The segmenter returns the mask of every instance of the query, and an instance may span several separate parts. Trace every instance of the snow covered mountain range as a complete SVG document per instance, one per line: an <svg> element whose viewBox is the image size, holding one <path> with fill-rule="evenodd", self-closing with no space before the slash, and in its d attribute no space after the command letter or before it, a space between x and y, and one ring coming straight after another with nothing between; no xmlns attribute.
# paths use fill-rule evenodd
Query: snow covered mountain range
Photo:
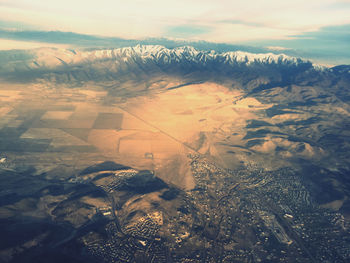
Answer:
<svg viewBox="0 0 350 263"><path fill-rule="evenodd" d="M234 52L217 53L214 51L209 52L199 51L192 47L186 46L172 49L168 49L162 46L156 45L136 45L138 46L124 48L101 50L84 51L44 48L27 51L24 59L18 58L18 55L9 53L7 56L10 64L2 64L0 69L9 71L19 69L32 69L53 68L61 66L74 65L112 60L117 64L121 64L124 62L136 61L146 63L151 62L159 64L188 63L207 65L214 63L219 63L233 66L238 65L252 65L261 64L270 65L274 64L291 66L312 65L310 61L303 60L299 58L291 57L282 54L278 55L270 53L262 54L256 54L238 51ZM318 65L314 67L320 68Z"/></svg>
<svg viewBox="0 0 350 263"><path fill-rule="evenodd" d="M132 80L138 79L143 80L158 74L176 75L180 74L182 78L190 75L191 81L205 80L206 78L235 79L239 86L244 86L253 89L263 84L274 83L284 86L293 83L306 81L320 81L325 77L339 79L339 75L344 76L350 76L349 67L335 68L329 68L314 64L310 61L282 54L278 55L270 53L256 54L241 51L218 53L214 51L201 51L189 46L170 49L157 45L139 45L132 47L113 49L76 50L64 49L45 48L22 51L16 50L0 52L0 78L12 81L36 81L40 79L49 80L50 82L75 84L90 81L98 82L126 80L129 75Z"/></svg>
<svg viewBox="0 0 350 263"><path fill-rule="evenodd" d="M132 47L113 49L78 50L45 48L22 51L16 50L0 52L0 78L9 81L32 81L43 80L52 83L65 83L71 85L78 85L88 81L99 82L117 82L129 80L143 82L155 76L165 75L183 79L190 82L200 82L214 79L220 82L227 80L235 80L235 87L240 87L250 92L262 90L274 86L287 86L293 84L326 86L331 83L335 84L350 80L350 66L345 65L329 68L315 64L310 61L281 54L277 55L271 53L255 54L241 51L218 53L214 51L201 51L189 46L169 49L159 45L139 45ZM341 94L341 97L349 97L339 85L333 85L333 92Z"/></svg>

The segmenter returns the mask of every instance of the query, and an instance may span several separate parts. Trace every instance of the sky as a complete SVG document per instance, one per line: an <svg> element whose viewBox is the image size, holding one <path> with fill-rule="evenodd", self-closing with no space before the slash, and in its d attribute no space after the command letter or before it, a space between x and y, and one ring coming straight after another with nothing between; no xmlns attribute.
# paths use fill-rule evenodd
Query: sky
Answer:
<svg viewBox="0 0 350 263"><path fill-rule="evenodd" d="M172 39L201 40L218 43L242 44L262 46L277 50L298 49L312 49L304 45L310 45L316 48L315 53L321 53L328 49L336 50L338 55L343 56L347 54L346 48L350 49L349 39L350 29L350 0L220 0L96 0L0 0L0 29L12 31L60 31L91 35L129 39L139 39L164 37Z"/></svg>

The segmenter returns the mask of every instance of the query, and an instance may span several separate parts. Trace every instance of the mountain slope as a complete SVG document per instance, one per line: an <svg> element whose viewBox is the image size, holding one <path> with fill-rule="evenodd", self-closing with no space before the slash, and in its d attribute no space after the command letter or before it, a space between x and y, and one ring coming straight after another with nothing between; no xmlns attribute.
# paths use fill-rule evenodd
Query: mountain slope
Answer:
<svg viewBox="0 0 350 263"><path fill-rule="evenodd" d="M293 70L297 73L301 71L312 70L319 70L319 68L314 67L311 62L283 55L276 55L271 53L265 54L255 54L237 51L238 52L215 53L214 51L208 52L199 51L191 47L184 47L172 49L167 49L161 46L141 46L139 45L134 47L106 50L81 51L57 49L50 49L46 48L29 51L20 57L10 52L2 56L7 57L0 66L0 72L2 76L10 76L20 78L20 75L30 73L37 78L45 77L49 74L56 74L57 81L65 81L63 75L71 79L70 77L78 81L84 81L93 79L92 73L96 77L101 80L117 78L121 74L128 72L134 72L139 70L149 72L156 71L190 73L198 71L211 71L218 72L224 75L231 74L243 70L260 71L260 74L265 74L269 71L276 72L284 69ZM91 71L99 71L94 73Z"/></svg>

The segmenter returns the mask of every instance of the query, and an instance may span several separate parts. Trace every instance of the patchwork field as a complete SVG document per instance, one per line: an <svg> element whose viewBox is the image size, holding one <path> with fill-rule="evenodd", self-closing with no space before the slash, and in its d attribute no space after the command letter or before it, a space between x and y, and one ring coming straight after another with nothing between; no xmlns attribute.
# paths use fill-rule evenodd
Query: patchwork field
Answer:
<svg viewBox="0 0 350 263"><path fill-rule="evenodd" d="M169 111L163 112L162 116L156 114L161 112L155 108L163 105L155 103L152 107L148 104L141 104L130 111L130 104L137 103L137 99L126 100L122 103L116 103L120 98L106 104L105 99L107 95L102 89L96 88L72 89L64 88L57 90L38 85L32 87L9 84L2 84L2 93L5 98L1 97L0 102L1 126L2 124L0 151L10 157L13 156L13 162L21 161L21 165L26 166L34 165L39 173L44 171L49 177L56 176L56 171L64 166L68 177L76 171L92 164L106 160L111 160L141 169L149 169L155 171L159 177L165 178L183 188L189 189L195 186L189 170L182 174L177 171L185 169L187 156L192 149L183 143L190 137L184 135L190 131L197 133L200 126L190 127L193 120L197 118L196 113L185 114L174 106L179 104L180 95L169 101L171 94L165 94L168 98ZM176 128L182 132L177 134L168 130ZM196 98L189 98L187 103L193 103ZM151 97L159 95L152 95L148 98L139 98L153 101ZM200 108L200 101L192 109ZM163 122L160 118L168 118L168 122ZM190 177L188 179L173 177ZM137 110L144 111L140 115ZM174 121L175 117L179 122Z"/></svg>
<svg viewBox="0 0 350 263"><path fill-rule="evenodd" d="M262 98L249 96L241 89L228 87L231 85L208 82L197 84L180 85L176 82L169 82L159 81L151 85L147 93L139 93L140 83L133 92L132 82L127 82L108 92L103 87L89 86L68 88L64 86L50 87L40 84L27 85L3 83L0 87L0 152L21 161L21 165L30 164L27 155L34 157L38 171L44 170L47 176L56 176L56 171L64 166L67 177L89 165L103 161L110 160L140 169L148 169L154 171L157 176L182 188L190 189L195 186L188 164L188 153L195 153L211 159L224 168L236 169L242 165L262 163L265 169L276 169L287 165L296 158L302 158L334 165L331 159L327 159L326 151L312 137L321 126L314 125L312 121L319 113L317 108L309 107L307 111L300 107L280 109L277 103L283 99L276 90L272 90ZM304 94L311 96L314 91L303 91L296 86L290 89L297 92L296 100ZM297 127L308 123L308 130L302 130L302 138ZM129 91L127 95L113 94L116 89ZM269 103L264 102L269 95ZM60 160L71 158L69 162Z"/></svg>

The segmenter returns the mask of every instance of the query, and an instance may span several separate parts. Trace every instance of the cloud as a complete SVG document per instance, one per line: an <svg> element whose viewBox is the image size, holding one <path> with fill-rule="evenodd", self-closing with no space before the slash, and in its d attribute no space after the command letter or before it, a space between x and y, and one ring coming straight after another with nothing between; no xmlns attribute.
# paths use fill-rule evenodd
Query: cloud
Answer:
<svg viewBox="0 0 350 263"><path fill-rule="evenodd" d="M349 9L350 7L350 1L337 1L333 3L332 3L326 7L329 9L345 9L343 8Z"/></svg>
<svg viewBox="0 0 350 263"><path fill-rule="evenodd" d="M227 20L222 20L218 21L218 23L240 25L250 26L255 27L262 27L267 26L261 23L254 22L250 22L242 20L234 19L225 19Z"/></svg>
<svg viewBox="0 0 350 263"><path fill-rule="evenodd" d="M44 43L59 44L70 45L78 47L111 47L128 46L135 45L138 41L124 39L120 38L112 37L103 37L91 35L81 34L71 32L51 31L17 30L8 30L0 29L0 38L4 39L27 42L39 42Z"/></svg>
<svg viewBox="0 0 350 263"><path fill-rule="evenodd" d="M24 23L17 21L10 21L0 20L0 29L13 30L34 30L39 28L30 24Z"/></svg>
<svg viewBox="0 0 350 263"><path fill-rule="evenodd" d="M195 35L200 35L207 40L231 42L253 39L261 39L265 34L267 38L285 38L290 35L297 35L307 31L316 30L322 27L332 25L350 23L348 1L322 0L266 0L262 1L250 0L220 0L216 1L208 0L154 0L150 1L142 0L123 1L119 0L102 0L96 1L76 0L72 1L64 0L48 0L44 1L22 0L0 0L0 16L3 20L16 21L23 23L30 23L45 31L59 30L90 34L128 38L139 38L167 36L171 33L188 37L193 37L193 34L181 25L196 25L196 27L211 29L211 31L204 33L194 30ZM330 8L333 4L335 8Z"/></svg>
<svg viewBox="0 0 350 263"><path fill-rule="evenodd" d="M165 36L179 38L195 38L200 36L201 35L210 33L212 30L211 28L206 26L190 25L181 25L179 26L171 26L166 29Z"/></svg>
<svg viewBox="0 0 350 263"><path fill-rule="evenodd" d="M280 46L267 46L266 48L270 50L281 51L287 50L291 50L291 48L288 48Z"/></svg>
<svg viewBox="0 0 350 263"><path fill-rule="evenodd" d="M30 49L48 47L60 48L64 48L66 49L71 48L71 46L67 44L56 44L43 42L27 41L21 41L4 39L0 39L0 50L10 50L17 49L15 50L24 49Z"/></svg>
<svg viewBox="0 0 350 263"><path fill-rule="evenodd" d="M350 22L350 2L346 0L341 1L333 0L266 0L262 1L250 0L158 0L134 0L130 1L112 0L89 1L83 0L48 0L44 1L32 0L0 0L0 18L8 24L0 23L0 27L8 29L17 28L24 30L32 29L44 31L62 31L83 34L132 39L159 38L163 37L201 40L218 43L237 44L253 43L261 47L276 46L304 50L316 53L321 53L327 50L331 53L336 50L338 54L344 54L349 47L349 39L346 33L347 26ZM107 43L116 44L111 39L107 40L96 39L96 43L103 45ZM345 25L343 29L339 25Z"/></svg>
<svg viewBox="0 0 350 263"><path fill-rule="evenodd" d="M215 43L203 41L196 41L192 42L184 39L158 38L150 38L142 40L136 40L113 37L107 37L90 35L73 33L74 32L48 31L36 31L28 30L30 31L7 30L0 29L0 42L8 43L5 49L10 49L9 43L14 43L14 48L22 49L19 44L23 43L23 48L29 48L31 43L36 46L40 45L56 47L59 45L65 45L74 48L113 48L134 46L138 44L151 45L162 45L171 48L190 45L200 50L207 50L205 51L215 50L218 52L237 51L238 50L255 53L262 53L267 51L266 49L247 46L245 45L236 45L221 43ZM203 33L203 30L197 30L196 33ZM185 31L193 28L191 27L186 27ZM180 29L181 33L184 29ZM205 28L204 31L208 31Z"/></svg>
<svg viewBox="0 0 350 263"><path fill-rule="evenodd" d="M283 52L291 55L305 57L320 62L324 62L332 64L350 64L350 24L346 24L346 25L330 26L323 27L318 30L307 32L301 34L293 35L286 39L266 39L250 41L245 41L244 44L258 46L263 46L267 47L272 46L280 46L286 48Z"/></svg>
<svg viewBox="0 0 350 263"><path fill-rule="evenodd" d="M36 42L32 45L38 46L40 41L45 47L52 43L51 47L58 44L67 45L78 48L80 47L103 48L115 48L129 46L133 46L139 43L144 44L148 44L163 45L169 48L186 45L191 45L202 50L209 50L213 49L219 52L232 51L239 50L256 53L272 52L277 53L284 53L289 55L302 57L311 59L315 61L330 64L350 64L350 50L349 46L350 40L350 24L344 25L323 27L318 30L307 32L300 34L292 34L283 39L278 39L278 29L267 29L261 30L255 27L238 24L228 24L224 27L218 29L207 26L201 26L194 24L189 24L180 26L168 27L166 34L169 35L169 39L159 38L150 38L142 40L136 40L113 37L107 37L58 31L10 30L0 30L0 38L29 42ZM230 40L229 36L233 31L239 39L243 39L251 35L255 38L241 41L239 45L235 44L229 44ZM208 39L208 41L191 42L189 39L197 40L204 39ZM20 42L13 43L15 48L20 48ZM175 36L184 40L169 40ZM23 43L23 47L30 47L29 43ZM10 49L10 42L8 42L6 49Z"/></svg>
<svg viewBox="0 0 350 263"><path fill-rule="evenodd" d="M344 25L330 26L324 27L317 31L307 32L303 33L299 35L292 36L293 38L302 39L308 39L319 40L329 42L344 42L348 43L350 50L350 24L346 24Z"/></svg>

